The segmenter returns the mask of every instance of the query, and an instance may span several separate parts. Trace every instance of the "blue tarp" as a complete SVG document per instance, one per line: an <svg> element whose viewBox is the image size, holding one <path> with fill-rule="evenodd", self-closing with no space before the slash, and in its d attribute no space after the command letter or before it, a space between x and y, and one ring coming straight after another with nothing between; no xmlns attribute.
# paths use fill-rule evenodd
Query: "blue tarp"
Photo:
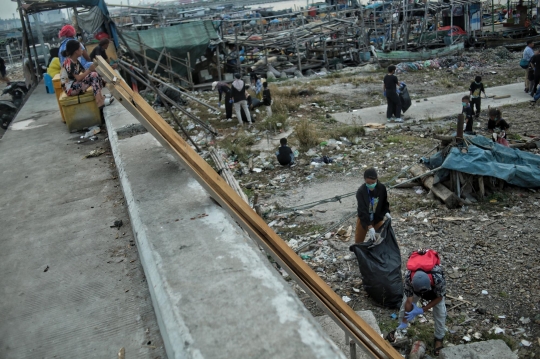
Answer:
<svg viewBox="0 0 540 359"><path fill-rule="evenodd" d="M527 152L503 146L483 136L464 136L473 144L468 146L468 152L462 153L460 148L453 147L442 164L442 167L449 170L454 170L474 175L489 176L501 179L511 184L526 188L535 187L540 187L540 156ZM428 161L433 165L440 159L437 153Z"/></svg>

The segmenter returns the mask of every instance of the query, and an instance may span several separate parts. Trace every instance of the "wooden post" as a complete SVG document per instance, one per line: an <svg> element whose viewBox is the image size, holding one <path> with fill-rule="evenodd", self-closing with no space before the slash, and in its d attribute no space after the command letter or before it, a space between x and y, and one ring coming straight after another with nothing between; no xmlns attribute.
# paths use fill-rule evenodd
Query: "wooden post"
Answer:
<svg viewBox="0 0 540 359"><path fill-rule="evenodd" d="M461 140L463 139L463 135L464 127L463 129L464 123L464 116L463 114L459 114L458 116L457 127L457 133L456 138Z"/></svg>
<svg viewBox="0 0 540 359"><path fill-rule="evenodd" d="M440 183L434 184L434 179L433 175L429 175L422 178L422 182L423 186L432 191L433 194L444 202L448 208L452 209L457 207L459 201L453 192ZM413 165L409 170L412 175L416 177L422 175L426 173L425 167L418 165Z"/></svg>
<svg viewBox="0 0 540 359"><path fill-rule="evenodd" d="M194 87L193 88L194 83L193 82L191 68L190 54L191 53L187 52L187 77L192 91Z"/></svg>
<svg viewBox="0 0 540 359"><path fill-rule="evenodd" d="M218 81L221 81L222 79L221 71L220 56L219 47L220 45L218 43L216 50L216 59L217 65L218 77Z"/></svg>
<svg viewBox="0 0 540 359"><path fill-rule="evenodd" d="M299 51L298 42L296 34L296 30L295 29L294 35L295 45L297 57L298 68L300 72L302 72L301 59L300 53Z"/></svg>
<svg viewBox="0 0 540 359"><path fill-rule="evenodd" d="M453 171L453 175L455 176L455 192L457 197L460 198L461 196L461 188L459 175L458 171Z"/></svg>
<svg viewBox="0 0 540 359"><path fill-rule="evenodd" d="M485 195L484 178L485 177L481 176L478 179L479 191L479 195L481 199L484 199Z"/></svg>
<svg viewBox="0 0 540 359"><path fill-rule="evenodd" d="M328 61L327 50L326 43L326 39L322 40L323 44L324 58L324 59L325 64L327 71L329 66ZM322 35L321 38L322 39Z"/></svg>
<svg viewBox="0 0 540 359"><path fill-rule="evenodd" d="M152 72L151 71L151 75L155 74L158 68L162 57L166 49L165 47L164 47L161 52L158 58L155 66Z"/></svg>
<svg viewBox="0 0 540 359"><path fill-rule="evenodd" d="M148 64L147 59L146 52L143 46L143 43L138 32L137 31L137 35L139 43L140 48L140 52L143 56L145 69L146 68L148 71Z"/></svg>
<svg viewBox="0 0 540 359"><path fill-rule="evenodd" d="M238 29L239 28L235 27L235 44L236 52L237 68L237 72L241 75L242 75L242 71L241 68L239 51L238 40Z"/></svg>

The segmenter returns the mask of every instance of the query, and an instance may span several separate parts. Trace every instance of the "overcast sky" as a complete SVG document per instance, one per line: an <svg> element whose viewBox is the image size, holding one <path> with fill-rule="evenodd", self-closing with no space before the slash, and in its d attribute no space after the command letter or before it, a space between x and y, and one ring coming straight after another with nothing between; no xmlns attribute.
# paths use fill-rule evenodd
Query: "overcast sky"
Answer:
<svg viewBox="0 0 540 359"><path fill-rule="evenodd" d="M16 18L20 18L19 17L17 10L17 3L10 0L0 0L0 8L2 9L0 12L0 18L4 19L13 18L13 13L15 13Z"/></svg>

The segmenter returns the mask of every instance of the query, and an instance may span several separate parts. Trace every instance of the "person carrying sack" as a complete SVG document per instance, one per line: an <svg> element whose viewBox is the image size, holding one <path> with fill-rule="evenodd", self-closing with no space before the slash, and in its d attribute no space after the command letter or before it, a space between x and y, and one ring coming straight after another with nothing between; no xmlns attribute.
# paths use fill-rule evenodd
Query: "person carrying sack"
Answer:
<svg viewBox="0 0 540 359"><path fill-rule="evenodd" d="M429 309L433 309L434 330L434 355L438 356L443 346L443 341L445 334L446 308L444 298L446 294L446 280L440 262L439 254L435 250L429 249L423 249L412 252L407 262L407 268L404 279L404 296L398 318L399 325L396 330L405 330L408 326L408 322L411 322L416 316L426 313ZM395 330L389 334L388 338L391 342L395 340ZM421 299L428 302L425 306L417 306L417 302Z"/></svg>
<svg viewBox="0 0 540 359"><path fill-rule="evenodd" d="M376 238L375 234L383 225L385 217L391 218L390 213L386 187L378 181L378 176L375 168L369 168L364 173L364 177L365 183L360 186L356 194L357 204L357 211L358 215L357 219L355 235L355 243L363 243L367 234L369 234L369 239L375 242Z"/></svg>

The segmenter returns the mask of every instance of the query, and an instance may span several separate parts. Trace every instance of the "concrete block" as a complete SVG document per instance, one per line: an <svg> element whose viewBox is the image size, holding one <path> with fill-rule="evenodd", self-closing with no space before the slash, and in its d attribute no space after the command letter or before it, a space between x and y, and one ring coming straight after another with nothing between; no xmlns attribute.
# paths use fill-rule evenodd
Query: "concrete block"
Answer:
<svg viewBox="0 0 540 359"><path fill-rule="evenodd" d="M516 359L519 357L511 351L504 341L500 340L489 340L489 341L470 343L472 344L465 344L444 348L440 353L440 358L443 359Z"/></svg>
<svg viewBox="0 0 540 359"><path fill-rule="evenodd" d="M345 343L345 333L329 316L326 315L314 318L319 322L323 329L343 353L349 358L350 356L350 350L349 343ZM357 314L371 327L378 333L381 334L381 332L375 317L372 312L373 311L356 311ZM360 348L357 344L357 359L372 358L365 353L363 348Z"/></svg>
<svg viewBox="0 0 540 359"><path fill-rule="evenodd" d="M118 133L138 121L117 102L104 110L112 149L128 208L137 244L168 358L310 358L346 358L320 327L288 284L272 266L253 241L246 235L225 210L216 204L194 178L147 132L120 140Z"/></svg>

